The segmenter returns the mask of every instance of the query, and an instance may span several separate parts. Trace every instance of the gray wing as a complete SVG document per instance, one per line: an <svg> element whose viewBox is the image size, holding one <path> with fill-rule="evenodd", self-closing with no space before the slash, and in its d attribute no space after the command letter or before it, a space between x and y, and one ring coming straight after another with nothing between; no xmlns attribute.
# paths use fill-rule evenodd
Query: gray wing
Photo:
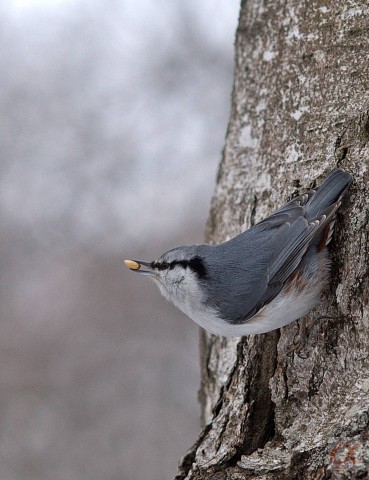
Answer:
<svg viewBox="0 0 369 480"><path fill-rule="evenodd" d="M284 283L298 266L307 250L315 239L332 220L340 203L335 203L328 206L322 211L318 217L311 217L306 210L306 206L314 202L316 194L316 190L311 190L297 197L286 204L269 217L255 226L264 226L269 229L275 227L282 229L288 226L284 240L276 256L272 261L269 272L269 283L282 282Z"/></svg>
<svg viewBox="0 0 369 480"><path fill-rule="evenodd" d="M245 232L225 243L214 247L204 246L200 253L205 259L209 272L209 281L204 283L204 288L209 289L206 302L216 308L222 318L232 323L240 323L245 322L259 311L263 306L271 301L283 288L288 279L298 266L310 247L320 241L321 234L331 223L342 197L352 181L351 175L339 169L334 169L326 178L322 185L315 190L311 190L293 199L267 218Z"/></svg>
<svg viewBox="0 0 369 480"><path fill-rule="evenodd" d="M282 289L288 279L299 265L308 249L319 240L324 229L330 225L340 203L329 206L317 219L309 221L303 216L298 216L298 207L291 205L292 209L283 207L283 211L272 216L271 223L277 226L279 218L282 222L277 228L285 230L283 238L276 250L275 255L272 260L267 275L267 285L266 289L253 309L242 319L245 321L257 313L263 306L271 301ZM290 222L284 218L289 214L292 216Z"/></svg>
<svg viewBox="0 0 369 480"><path fill-rule="evenodd" d="M243 316L242 321L245 321L254 315L266 304L276 297L283 288L288 279L298 266L306 252L322 229L326 224L327 216L323 215L318 219L308 222L298 209L293 206L290 212L286 208L279 214L274 214L269 223L271 228L279 230L276 242L270 242L270 246L272 255L270 263L264 275L264 280L258 285L265 285L264 291L259 291L260 298L255 305Z"/></svg>
<svg viewBox="0 0 369 480"><path fill-rule="evenodd" d="M223 247L219 252L222 256L221 264L219 269L212 278L216 278L212 283L217 287L212 293L211 298L216 298L216 305L222 317L231 323L241 323L245 322L254 315L267 303L277 296L290 276L300 263L307 250L330 220L334 213L333 208L329 208L326 213L310 222L305 217L304 203L310 198L308 193L291 201L269 217L256 225L252 228L218 247Z"/></svg>

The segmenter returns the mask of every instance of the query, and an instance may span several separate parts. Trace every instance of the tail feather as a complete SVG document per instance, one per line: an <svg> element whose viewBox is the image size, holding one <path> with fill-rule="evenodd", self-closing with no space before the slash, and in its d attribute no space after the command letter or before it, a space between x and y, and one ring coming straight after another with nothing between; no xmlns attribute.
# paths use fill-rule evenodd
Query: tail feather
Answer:
<svg viewBox="0 0 369 480"><path fill-rule="evenodd" d="M335 203L339 203L342 197L352 182L352 176L338 167L330 172L320 187L316 191L315 195L311 196L306 206L306 211L309 217L313 218L324 212L327 208Z"/></svg>

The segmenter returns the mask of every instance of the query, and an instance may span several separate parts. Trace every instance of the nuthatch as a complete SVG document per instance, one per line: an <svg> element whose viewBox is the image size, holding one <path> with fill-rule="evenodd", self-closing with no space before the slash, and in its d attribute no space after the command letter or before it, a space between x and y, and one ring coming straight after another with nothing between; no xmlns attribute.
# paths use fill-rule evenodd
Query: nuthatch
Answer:
<svg viewBox="0 0 369 480"><path fill-rule="evenodd" d="M163 295L202 327L211 332L225 336L240 336L263 333L279 328L309 313L318 303L322 291L328 282L330 262L326 248L331 239L337 210L344 194L352 181L351 175L336 167L326 178L321 186L294 198L268 217L241 234L226 242L216 245L198 245L177 247L165 253L156 261L150 263L136 260L125 260L126 266L132 270L149 276L154 280Z"/></svg>

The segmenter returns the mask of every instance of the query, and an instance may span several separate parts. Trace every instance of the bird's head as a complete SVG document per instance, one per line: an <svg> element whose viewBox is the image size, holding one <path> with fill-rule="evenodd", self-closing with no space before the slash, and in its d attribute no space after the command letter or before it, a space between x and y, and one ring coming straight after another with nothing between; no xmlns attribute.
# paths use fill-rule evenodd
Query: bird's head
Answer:
<svg viewBox="0 0 369 480"><path fill-rule="evenodd" d="M202 299L202 290L199 284L206 279L207 272L207 268L203 258L199 254L197 246L185 246L175 248L161 255L157 261L147 262L136 260L124 260L127 267L131 270L148 276L155 281L164 297L176 304L180 309L183 302L200 302Z"/></svg>

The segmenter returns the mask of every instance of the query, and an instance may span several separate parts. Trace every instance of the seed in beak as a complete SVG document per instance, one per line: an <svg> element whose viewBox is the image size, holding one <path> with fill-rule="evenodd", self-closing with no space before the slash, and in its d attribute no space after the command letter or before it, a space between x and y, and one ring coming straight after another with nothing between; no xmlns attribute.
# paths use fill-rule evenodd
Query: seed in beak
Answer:
<svg viewBox="0 0 369 480"><path fill-rule="evenodd" d="M125 265L130 269L133 270L139 270L141 267L140 263L137 262L133 260L124 260Z"/></svg>

